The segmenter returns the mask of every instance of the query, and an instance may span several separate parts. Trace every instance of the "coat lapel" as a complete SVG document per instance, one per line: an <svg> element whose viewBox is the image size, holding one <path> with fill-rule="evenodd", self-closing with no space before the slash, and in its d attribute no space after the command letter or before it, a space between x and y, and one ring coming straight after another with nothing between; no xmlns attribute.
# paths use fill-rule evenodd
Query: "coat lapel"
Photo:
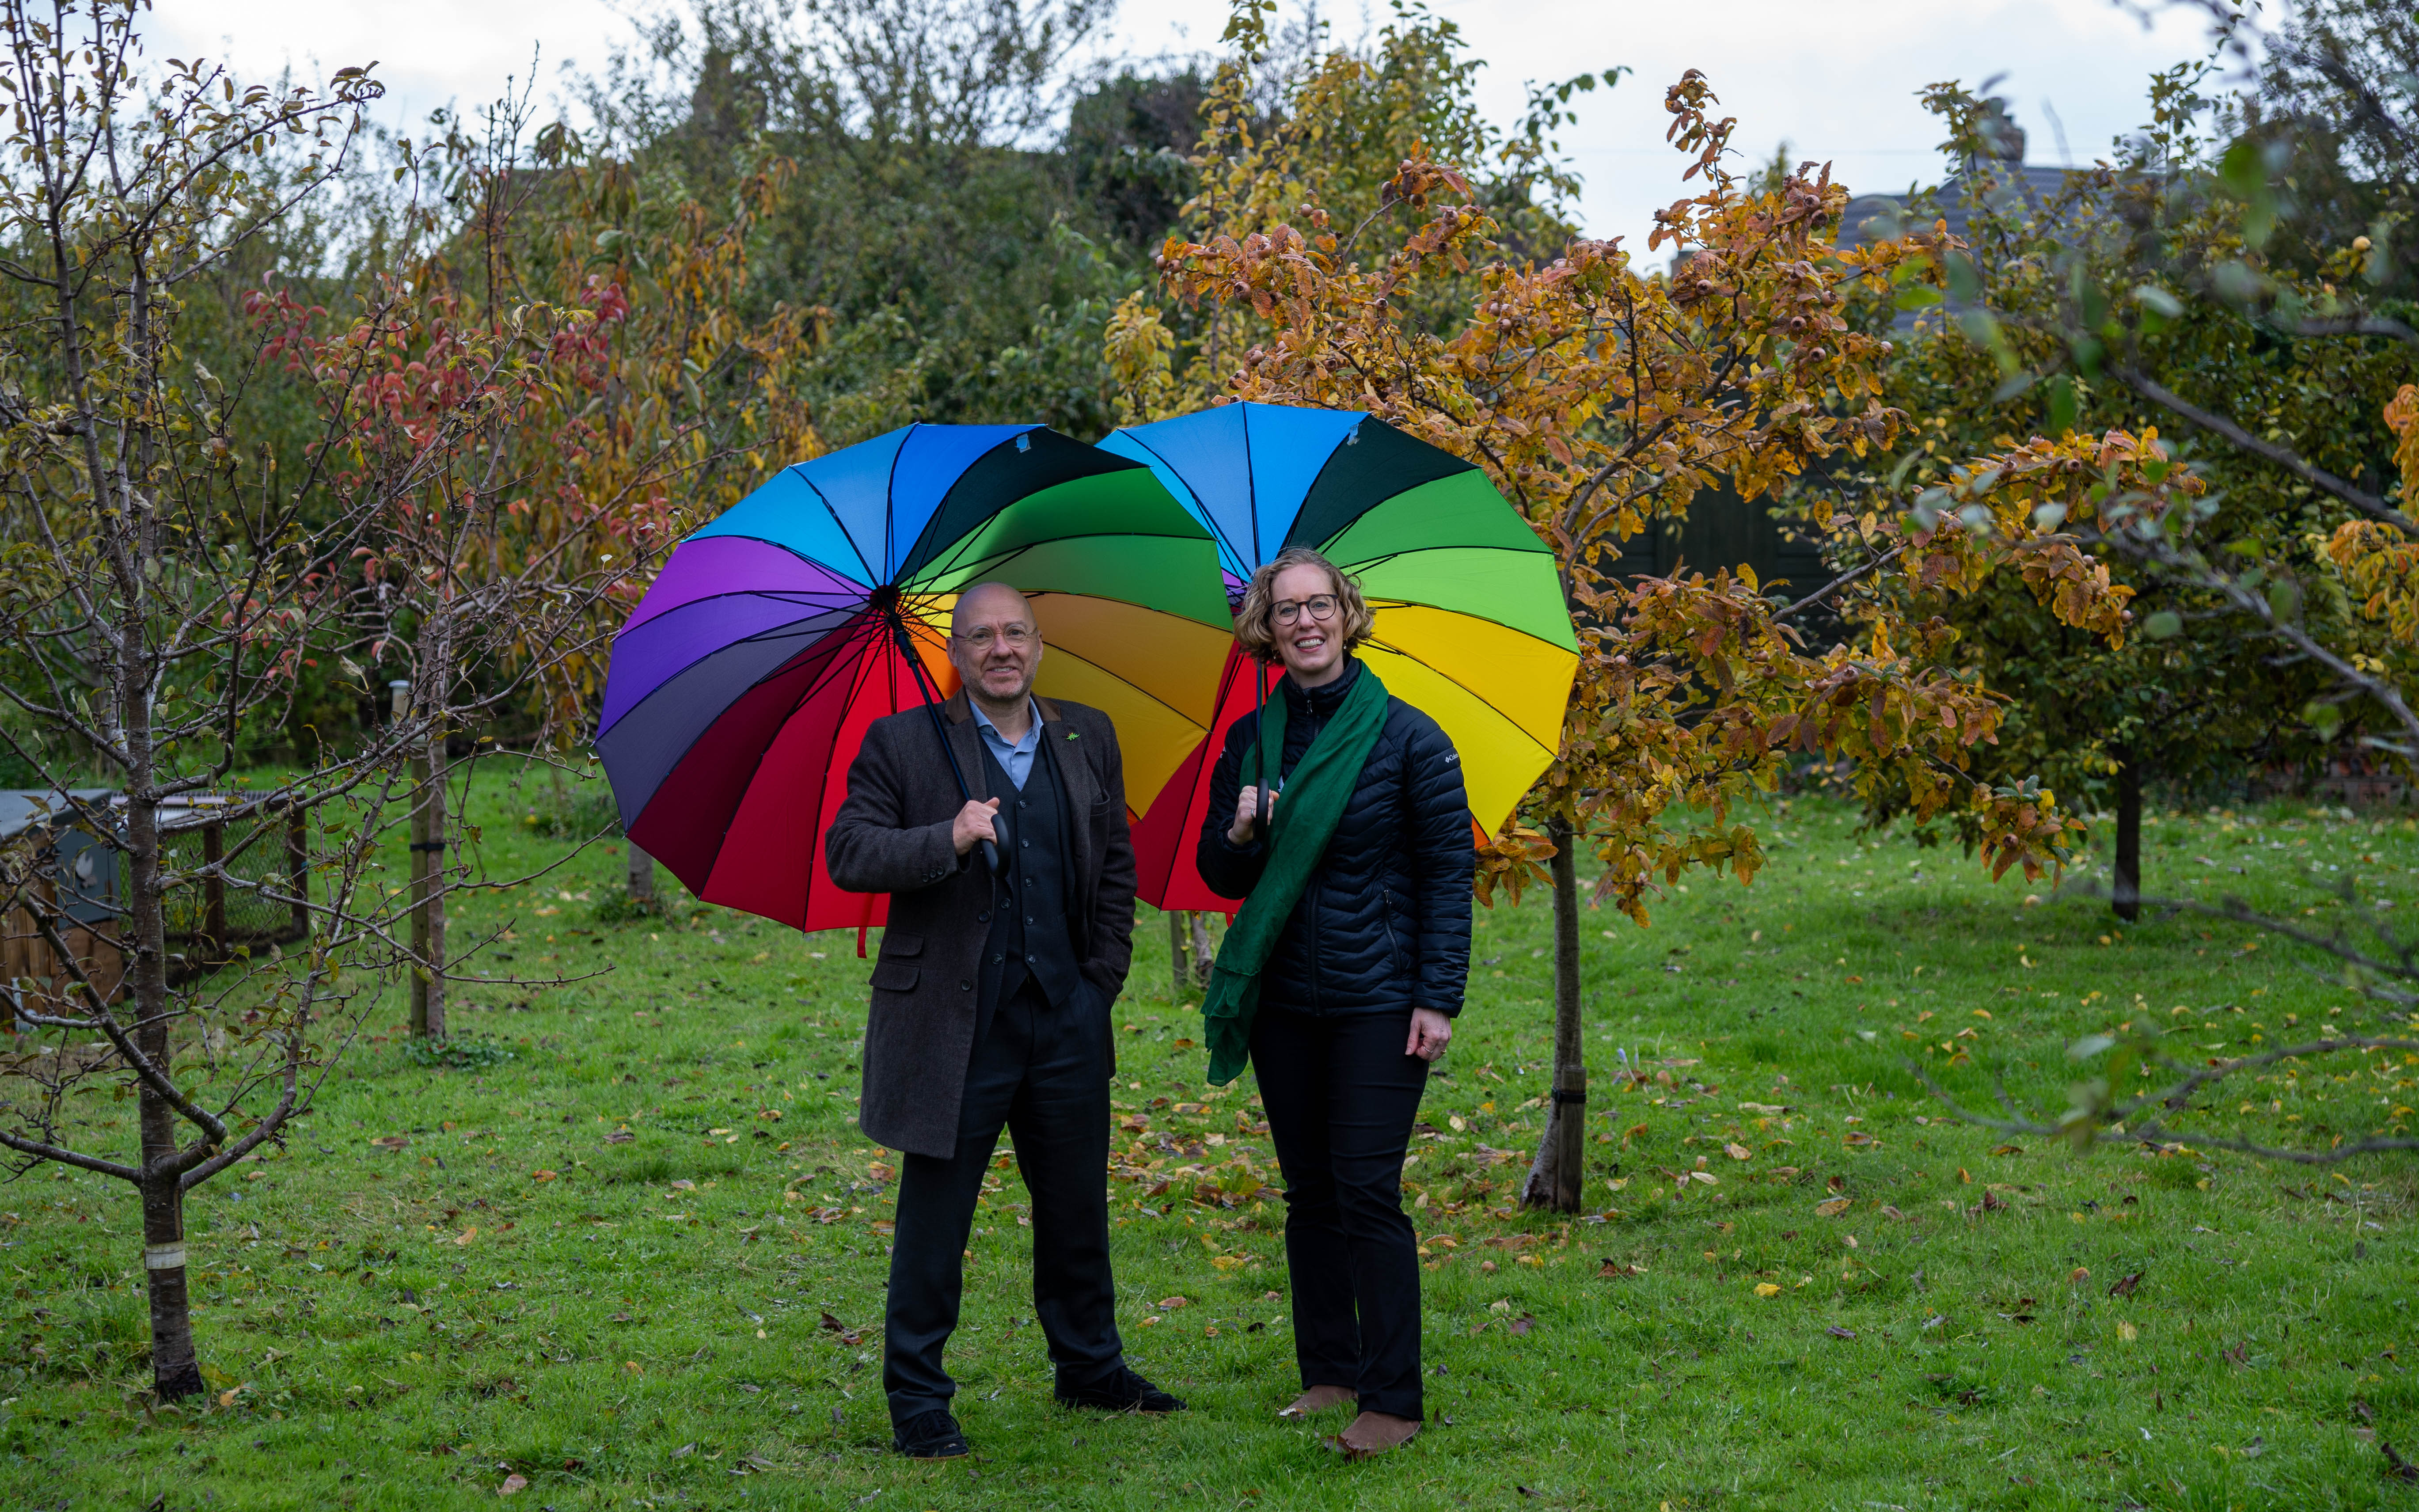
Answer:
<svg viewBox="0 0 2419 1512"><path fill-rule="evenodd" d="M987 765L984 762L979 730L972 718L967 696L962 688L943 704L951 746L973 798L978 801L990 798ZM954 814L958 806L953 802L949 808Z"/></svg>
<svg viewBox="0 0 2419 1512"><path fill-rule="evenodd" d="M1069 856L1070 873L1087 899L1096 872L1088 818L1101 791L1080 748L1073 727L1062 719L1055 702L1037 700L1043 715L1041 754L1053 762L1065 808L1066 830L1073 851Z"/></svg>

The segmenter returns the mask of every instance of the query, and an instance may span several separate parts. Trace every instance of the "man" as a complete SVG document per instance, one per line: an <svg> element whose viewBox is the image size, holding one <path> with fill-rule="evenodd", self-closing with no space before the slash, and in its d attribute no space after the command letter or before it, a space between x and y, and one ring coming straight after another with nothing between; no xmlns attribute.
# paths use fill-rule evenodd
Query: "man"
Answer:
<svg viewBox="0 0 2419 1512"><path fill-rule="evenodd" d="M1127 1368L1114 1319L1105 1188L1114 1055L1110 1011L1130 964L1135 875L1115 728L1099 710L1031 696L1043 648L1029 604L1009 585L985 582L961 594L951 625L950 656L965 687L944 705L947 740L975 798L963 799L929 713L919 707L871 725L825 843L831 876L843 889L893 895L872 979L859 1126L881 1144L903 1150L886 1322L885 1379L898 1450L916 1458L955 1458L970 1450L948 1407L955 1391L941 1356L959 1318L963 1248L997 1136L1005 1123L1033 1201L1035 1312L1047 1338L1060 1402L1118 1411L1174 1412L1185 1405ZM1000 858L996 875L984 853L987 841Z"/></svg>

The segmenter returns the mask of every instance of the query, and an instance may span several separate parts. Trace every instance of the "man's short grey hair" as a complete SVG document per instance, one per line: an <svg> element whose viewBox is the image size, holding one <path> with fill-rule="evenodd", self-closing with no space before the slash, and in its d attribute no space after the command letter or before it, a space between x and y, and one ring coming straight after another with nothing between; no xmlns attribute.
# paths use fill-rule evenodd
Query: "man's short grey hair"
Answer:
<svg viewBox="0 0 2419 1512"><path fill-rule="evenodd" d="M959 633L963 617L978 597L989 594L1006 594L1015 598L1028 625L1035 623L1029 601L1021 591L1003 581L988 580L977 584L962 592L953 607L950 630L953 636Z"/></svg>

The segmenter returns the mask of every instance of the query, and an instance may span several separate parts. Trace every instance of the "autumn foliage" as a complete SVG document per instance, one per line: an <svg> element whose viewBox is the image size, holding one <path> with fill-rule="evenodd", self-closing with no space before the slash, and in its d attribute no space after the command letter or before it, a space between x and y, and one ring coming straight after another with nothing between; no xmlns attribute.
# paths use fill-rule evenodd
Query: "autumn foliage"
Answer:
<svg viewBox="0 0 2419 1512"><path fill-rule="evenodd" d="M1216 82L1191 235L1171 238L1158 258L1167 296L1198 322L1190 344L1175 341L1161 316L1129 305L1110 345L1134 410L1224 397L1363 409L1482 466L1555 550L1580 630L1582 661L1560 754L1523 814L1484 854L1481 893L1531 881L1551 848L1533 825L1557 818L1573 825L1604 862L1596 892L1643 924L1658 887L1700 865L1751 879L1762 855L1745 810L1795 763L1846 764L1856 781L1902 784L1926 817L1954 805L1973 813L1992 869L2038 875L2063 863L2076 825L2038 787L1990 788L1966 776L1969 750L1994 737L2001 701L1956 665L1955 636L1938 619L1910 620L1880 582L1913 578L1931 594L1967 593L1992 573L2013 569L2060 617L2115 640L2125 633L2124 592L2031 501L2074 482L2050 459L1972 478L1957 509L1815 513L1843 581L1786 592L1719 563L1626 582L1611 570L1622 545L1717 486L1765 500L1825 458L1888 447L1907 420L1879 399L1888 340L1851 326L1846 301L1858 285L1938 284L1949 239L1937 227L1845 253L1832 242L1847 193L1811 163L1759 189L1725 168L1731 129L1705 77L1693 70L1667 91L1668 137L1703 190L1661 212L1648 250L1676 254L1669 271L1649 267L1619 242L1571 239L1548 255L1523 253L1537 216L1481 198L1463 166L1430 160L1414 135L1373 197L1347 217L1320 202L1310 161L1348 110L1353 64L1336 60L1300 96L1283 131L1255 133L1241 123L1257 13L1244 7L1231 31L1244 54ZM1820 647L1801 616L1835 605L1837 633ZM2138 444L2110 437L2112 457Z"/></svg>

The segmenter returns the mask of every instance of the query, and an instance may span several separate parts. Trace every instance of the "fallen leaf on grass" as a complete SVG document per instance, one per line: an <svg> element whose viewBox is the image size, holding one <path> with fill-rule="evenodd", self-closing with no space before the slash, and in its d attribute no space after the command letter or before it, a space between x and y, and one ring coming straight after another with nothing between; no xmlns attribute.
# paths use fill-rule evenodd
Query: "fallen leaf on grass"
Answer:
<svg viewBox="0 0 2419 1512"><path fill-rule="evenodd" d="M1757 1284L1753 1289L1757 1296L1767 1299L1779 1296L1782 1289L1779 1285L1767 1282Z"/></svg>
<svg viewBox="0 0 2419 1512"><path fill-rule="evenodd" d="M558 1173L549 1169L541 1169L532 1172L531 1179L535 1181L542 1182L550 1181L557 1179Z"/></svg>
<svg viewBox="0 0 2419 1512"><path fill-rule="evenodd" d="M611 1134L606 1136L604 1143L608 1145L619 1145L635 1141L635 1134L625 1131Z"/></svg>
<svg viewBox="0 0 2419 1512"><path fill-rule="evenodd" d="M409 1142L408 1136L398 1135L391 1135L371 1139L370 1143L373 1147L390 1150L399 1150L407 1147Z"/></svg>
<svg viewBox="0 0 2419 1512"><path fill-rule="evenodd" d="M2107 1289L2110 1296L2122 1298L2132 1296L2137 1288L2143 1279L2146 1273L2136 1272L2129 1274L2112 1284Z"/></svg>
<svg viewBox="0 0 2419 1512"><path fill-rule="evenodd" d="M1992 1149L1991 1153L1995 1156L2011 1156L2023 1154L2024 1150L2022 1147L2012 1144L2001 1144Z"/></svg>
<svg viewBox="0 0 2419 1512"><path fill-rule="evenodd" d="M1536 1324L1533 1316L1524 1313L1521 1317L1509 1320L1506 1324L1507 1330L1516 1335L1525 1335L1531 1332Z"/></svg>
<svg viewBox="0 0 2419 1512"><path fill-rule="evenodd" d="M516 1473L508 1476L499 1487L498 1495L507 1497L516 1494L527 1487L529 1482L525 1476Z"/></svg>
<svg viewBox="0 0 2419 1512"><path fill-rule="evenodd" d="M1818 1216L1828 1217L1837 1217L1846 1212L1853 1207L1853 1199L1843 1196L1826 1199L1817 1203L1813 1210Z"/></svg>
<svg viewBox="0 0 2419 1512"><path fill-rule="evenodd" d="M1746 1161L1751 1158L1752 1151L1735 1142L1724 1145L1724 1153L1734 1160Z"/></svg>
<svg viewBox="0 0 2419 1512"><path fill-rule="evenodd" d="M1837 1325L1826 1327L1826 1332L1829 1336L1844 1340L1855 1340L1857 1336L1855 1332Z"/></svg>

